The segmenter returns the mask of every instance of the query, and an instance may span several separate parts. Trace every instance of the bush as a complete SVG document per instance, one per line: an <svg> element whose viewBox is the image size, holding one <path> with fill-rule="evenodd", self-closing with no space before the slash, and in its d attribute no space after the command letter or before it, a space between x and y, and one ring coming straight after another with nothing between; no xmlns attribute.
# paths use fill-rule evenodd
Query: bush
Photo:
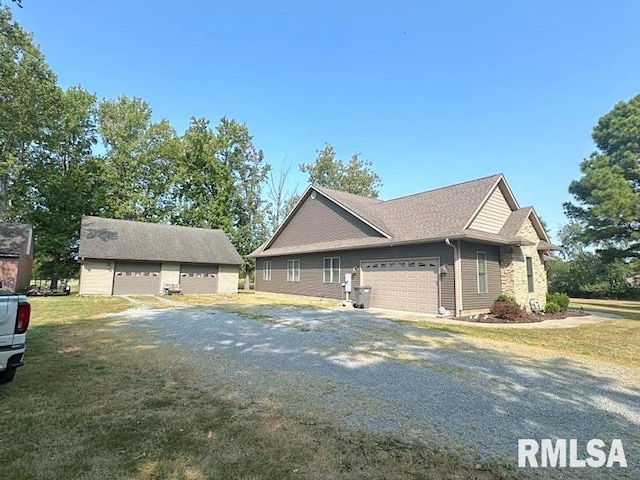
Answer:
<svg viewBox="0 0 640 480"><path fill-rule="evenodd" d="M552 301L547 301L546 307L545 308L545 312L550 314L557 313L561 311L561 308L556 302Z"/></svg>
<svg viewBox="0 0 640 480"><path fill-rule="evenodd" d="M494 303L490 311L490 313L499 319L514 320L523 316L524 312L520 306L514 302L501 301L497 300Z"/></svg>
<svg viewBox="0 0 640 480"><path fill-rule="evenodd" d="M570 300L567 294L563 293L548 293L546 298L547 304L551 303L555 303L561 313L567 310L569 306ZM549 310L544 309L547 311Z"/></svg>
<svg viewBox="0 0 640 480"><path fill-rule="evenodd" d="M506 294L502 293L498 296L497 301L501 302L512 303L516 303L515 300L515 298Z"/></svg>

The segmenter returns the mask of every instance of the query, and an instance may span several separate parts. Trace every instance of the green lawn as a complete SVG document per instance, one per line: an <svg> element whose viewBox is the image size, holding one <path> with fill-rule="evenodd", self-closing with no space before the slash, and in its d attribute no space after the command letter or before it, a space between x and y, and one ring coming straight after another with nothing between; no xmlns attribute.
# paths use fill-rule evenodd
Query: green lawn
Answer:
<svg viewBox="0 0 640 480"><path fill-rule="evenodd" d="M314 418L286 416L277 405L263 403L250 404L234 400L215 389L216 381L201 382L180 350L159 348L154 338L115 328L123 318L106 316L131 306L126 300L118 298L84 298L72 297L32 298L33 316L28 336L27 365L20 370L14 382L0 387L0 453L0 478L13 479L194 479L217 478L223 479L356 478L422 478L481 479L514 477L517 473L496 465L477 466L473 460L439 446L411 443L399 438L362 432ZM238 309L247 303L258 304L264 300L258 297L238 299ZM204 299L192 298L189 303L207 303Z"/></svg>
<svg viewBox="0 0 640 480"><path fill-rule="evenodd" d="M619 319L610 320L600 323L565 329L540 329L494 328L459 325L445 325L427 321L409 322L426 328L442 330L478 338L482 338L543 348L556 351L560 354L574 354L640 368L640 321L640 302L624 301L571 299L571 308L583 307L588 310L599 311L620 315Z"/></svg>

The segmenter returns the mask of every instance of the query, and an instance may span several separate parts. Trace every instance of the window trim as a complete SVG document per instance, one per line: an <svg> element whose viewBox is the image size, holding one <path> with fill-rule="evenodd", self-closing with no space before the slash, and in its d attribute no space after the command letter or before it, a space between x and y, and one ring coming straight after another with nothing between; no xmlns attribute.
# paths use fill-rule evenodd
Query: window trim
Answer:
<svg viewBox="0 0 640 480"><path fill-rule="evenodd" d="M529 256L525 256L526 273L527 281L528 293L534 293L535 291L534 269L533 268L533 257Z"/></svg>
<svg viewBox="0 0 640 480"><path fill-rule="evenodd" d="M263 262L263 281L271 281L272 263L272 262L268 260Z"/></svg>
<svg viewBox="0 0 640 480"><path fill-rule="evenodd" d="M476 254L477 291L480 294L484 294L489 293L488 282L487 256L485 251L477 251ZM481 287L481 276L480 265L481 261L480 258L481 254L483 257L484 271L482 273L484 280L484 291Z"/></svg>
<svg viewBox="0 0 640 480"><path fill-rule="evenodd" d="M300 282L300 259L291 259L287 261L287 282Z"/></svg>
<svg viewBox="0 0 640 480"><path fill-rule="evenodd" d="M341 273L341 261L339 256L335 257L323 257L323 271L322 275L323 283L340 283ZM334 270L336 270L334 263L335 260L337 260L337 278L334 278ZM326 263L328 259L330 263L329 268L327 272L327 268ZM327 281L327 273L329 272L329 281Z"/></svg>

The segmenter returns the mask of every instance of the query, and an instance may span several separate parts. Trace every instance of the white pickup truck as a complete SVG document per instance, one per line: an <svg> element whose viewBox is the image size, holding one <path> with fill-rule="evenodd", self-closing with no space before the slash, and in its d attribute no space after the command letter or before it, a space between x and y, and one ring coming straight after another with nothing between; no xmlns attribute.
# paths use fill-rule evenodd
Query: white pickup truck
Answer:
<svg viewBox="0 0 640 480"><path fill-rule="evenodd" d="M4 291L0 291L0 384L10 382L14 378L17 368L23 365L23 357L25 350L25 346L26 332L29 325L31 308L27 300L26 296Z"/></svg>

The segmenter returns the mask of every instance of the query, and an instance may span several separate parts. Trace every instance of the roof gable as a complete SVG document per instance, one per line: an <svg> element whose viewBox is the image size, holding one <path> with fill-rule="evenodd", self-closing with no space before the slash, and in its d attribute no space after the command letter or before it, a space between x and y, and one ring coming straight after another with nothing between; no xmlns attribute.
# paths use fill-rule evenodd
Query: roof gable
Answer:
<svg viewBox="0 0 640 480"><path fill-rule="evenodd" d="M2 222L0 225L0 256L5 256L18 257L22 255L32 255L33 235L33 230L31 225L18 223L8 223Z"/></svg>
<svg viewBox="0 0 640 480"><path fill-rule="evenodd" d="M82 220L79 251L79 257L122 260L153 261L238 265L244 262L223 231L218 230L160 224L86 216Z"/></svg>
<svg viewBox="0 0 640 480"><path fill-rule="evenodd" d="M278 248L312 244L340 240L350 240L374 237L385 237L382 233L367 222L325 194L314 187L307 190L285 222L268 243L268 248Z"/></svg>
<svg viewBox="0 0 640 480"><path fill-rule="evenodd" d="M512 212L519 210L518 204L503 176L498 174L386 201L359 196L322 187L308 187L300 201L274 235L251 255L257 256L285 255L305 251L322 251L353 248L439 241L447 238L456 239L475 239L498 245L519 244L523 241L516 238L516 233L507 238L501 234L505 226L518 223ZM298 240L276 244L276 239L292 220L312 191L324 197L342 210L344 215L349 214L374 230L369 235L341 236L332 235L331 229L324 229L323 236L318 235L313 239L307 238L303 243ZM478 228L482 222L473 222L490 211L498 205L499 216L490 227ZM306 226L320 222L312 215L301 211L301 217L307 215ZM546 234L535 216L536 228L546 239Z"/></svg>
<svg viewBox="0 0 640 480"><path fill-rule="evenodd" d="M503 192L499 185L494 188L492 192L481 207L471 222L468 228L475 229L492 233L499 233L506 221L512 213L512 209L505 197Z"/></svg>

